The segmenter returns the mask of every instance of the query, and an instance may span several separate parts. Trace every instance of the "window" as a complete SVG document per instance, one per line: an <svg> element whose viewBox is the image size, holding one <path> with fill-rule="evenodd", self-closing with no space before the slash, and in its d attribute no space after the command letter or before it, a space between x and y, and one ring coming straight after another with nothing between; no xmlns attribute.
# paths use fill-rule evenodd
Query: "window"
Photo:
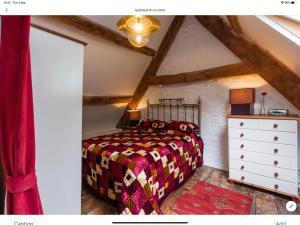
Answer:
<svg viewBox="0 0 300 225"><path fill-rule="evenodd" d="M284 36L295 43L300 46L300 21L299 22L296 20L300 20L300 17L300 16L293 16L293 20L289 17L285 16L257 16L258 18L271 27L282 35Z"/></svg>
<svg viewBox="0 0 300 225"><path fill-rule="evenodd" d="M285 29L289 32L291 33L299 38L300 38L300 16L270 16L271 19L276 23Z"/></svg>
<svg viewBox="0 0 300 225"><path fill-rule="evenodd" d="M281 16L281 17L291 21L292 22L300 24L300 16Z"/></svg>

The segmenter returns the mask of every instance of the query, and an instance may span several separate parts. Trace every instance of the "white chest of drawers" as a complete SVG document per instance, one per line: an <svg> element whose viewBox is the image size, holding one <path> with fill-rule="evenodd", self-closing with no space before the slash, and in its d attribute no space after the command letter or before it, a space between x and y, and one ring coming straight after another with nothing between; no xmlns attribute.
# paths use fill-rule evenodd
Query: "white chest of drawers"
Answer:
<svg viewBox="0 0 300 225"><path fill-rule="evenodd" d="M253 186L289 196L295 200L299 200L298 191L299 170L298 131L298 117L282 117L260 116L229 116L228 121L229 165L229 180Z"/></svg>

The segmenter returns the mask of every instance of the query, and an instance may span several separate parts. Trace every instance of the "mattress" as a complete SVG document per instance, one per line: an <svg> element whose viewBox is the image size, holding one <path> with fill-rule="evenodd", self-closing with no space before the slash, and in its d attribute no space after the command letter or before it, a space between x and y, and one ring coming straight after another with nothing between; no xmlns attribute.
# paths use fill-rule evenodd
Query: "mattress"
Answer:
<svg viewBox="0 0 300 225"><path fill-rule="evenodd" d="M93 138L83 141L82 158L82 168L83 182L95 193L102 198L117 203L117 214L162 214L160 207L163 201L171 192L175 190L187 179L191 176L196 168L202 165L203 161L203 143L200 137L194 132L187 133L175 130L143 129L128 129L118 133Z"/></svg>

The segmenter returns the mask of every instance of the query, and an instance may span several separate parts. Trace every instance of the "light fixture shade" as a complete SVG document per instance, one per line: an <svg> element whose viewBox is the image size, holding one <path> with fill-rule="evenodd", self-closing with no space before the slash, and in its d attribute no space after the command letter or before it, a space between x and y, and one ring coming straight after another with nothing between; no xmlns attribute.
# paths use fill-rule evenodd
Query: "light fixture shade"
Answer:
<svg viewBox="0 0 300 225"><path fill-rule="evenodd" d="M117 24L118 28L122 31L126 32L127 33L129 42L134 46L139 48L144 46L149 42L150 36L151 34L160 29L160 22L153 17L151 16L125 16L120 19Z"/></svg>
<svg viewBox="0 0 300 225"><path fill-rule="evenodd" d="M149 41L149 35L145 34L138 34L132 33L128 33L128 39L130 43L134 46L138 48L145 46Z"/></svg>
<svg viewBox="0 0 300 225"><path fill-rule="evenodd" d="M127 116L128 120L140 120L141 118L141 111L139 110L127 110Z"/></svg>
<svg viewBox="0 0 300 225"><path fill-rule="evenodd" d="M117 25L120 30L128 33L147 34L151 34L160 29L160 23L158 20L151 16L124 16L126 17L122 17L118 22Z"/></svg>

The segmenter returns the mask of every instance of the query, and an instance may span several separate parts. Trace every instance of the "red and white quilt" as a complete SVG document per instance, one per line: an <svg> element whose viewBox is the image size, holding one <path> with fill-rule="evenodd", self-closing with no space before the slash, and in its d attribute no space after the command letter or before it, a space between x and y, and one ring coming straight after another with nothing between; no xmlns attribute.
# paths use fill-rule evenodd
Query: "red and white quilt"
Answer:
<svg viewBox="0 0 300 225"><path fill-rule="evenodd" d="M203 143L201 138L194 132L184 132L177 130L142 128L125 130L119 133L92 138L83 142L82 159L83 180L87 186L91 188L96 194L105 199L112 200L117 203L117 214L162 214L160 207L161 204L168 194L175 190L188 178L192 175L193 171L203 163Z"/></svg>

